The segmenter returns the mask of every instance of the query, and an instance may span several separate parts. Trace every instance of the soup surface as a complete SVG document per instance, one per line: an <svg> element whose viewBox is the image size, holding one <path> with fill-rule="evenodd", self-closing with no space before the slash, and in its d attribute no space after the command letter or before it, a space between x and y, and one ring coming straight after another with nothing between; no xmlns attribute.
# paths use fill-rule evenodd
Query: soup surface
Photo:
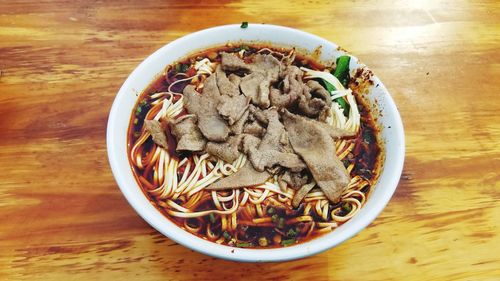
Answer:
<svg viewBox="0 0 500 281"><path fill-rule="evenodd" d="M130 121L128 142L129 160L138 183L154 205L167 217L183 229L204 239L229 246L258 248L290 246L330 232L354 216L366 202L379 174L381 158L377 127L362 97L363 86L371 81L363 70L350 71L348 55L339 57L333 65L323 65L290 49L253 45L227 45L197 53L166 68L164 73L141 94Z"/></svg>

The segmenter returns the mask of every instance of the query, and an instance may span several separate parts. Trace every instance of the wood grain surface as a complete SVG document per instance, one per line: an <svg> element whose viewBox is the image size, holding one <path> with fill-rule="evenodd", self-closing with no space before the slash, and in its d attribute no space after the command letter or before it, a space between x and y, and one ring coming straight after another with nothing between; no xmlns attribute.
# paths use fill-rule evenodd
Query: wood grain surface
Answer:
<svg viewBox="0 0 500 281"><path fill-rule="evenodd" d="M336 1L332 3L321 1L161 1L39 1L0 1L0 280L228 280L232 279L269 280L500 280L500 1ZM395 195L384 211L367 229L338 247L309 258L286 263L248 264L219 260L194 252L167 239L144 222L125 201L114 180L107 161L105 137L108 112L119 87L137 64L159 47L183 35L208 27L244 21L285 25L313 33L337 43L357 56L383 80L398 105L406 129L407 153L403 175Z"/></svg>

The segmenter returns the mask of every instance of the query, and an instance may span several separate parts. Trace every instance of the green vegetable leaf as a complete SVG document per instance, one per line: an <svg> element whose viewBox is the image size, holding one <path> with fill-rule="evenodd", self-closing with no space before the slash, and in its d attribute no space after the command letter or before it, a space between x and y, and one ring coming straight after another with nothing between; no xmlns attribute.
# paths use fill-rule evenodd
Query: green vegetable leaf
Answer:
<svg viewBox="0 0 500 281"><path fill-rule="evenodd" d="M216 219L214 214L212 213L210 213L209 218L209 219L211 223L215 223Z"/></svg>
<svg viewBox="0 0 500 281"><path fill-rule="evenodd" d="M229 241L231 239L231 235L226 231L224 231L223 233L223 237L227 240L225 241Z"/></svg>
<svg viewBox="0 0 500 281"><path fill-rule="evenodd" d="M346 89L348 87L349 79L350 81L349 72L350 56L340 56L336 61L336 68L334 72L332 73L343 85Z"/></svg>
<svg viewBox="0 0 500 281"><path fill-rule="evenodd" d="M242 22L242 23L240 27L241 28L247 28L248 26L248 22Z"/></svg>

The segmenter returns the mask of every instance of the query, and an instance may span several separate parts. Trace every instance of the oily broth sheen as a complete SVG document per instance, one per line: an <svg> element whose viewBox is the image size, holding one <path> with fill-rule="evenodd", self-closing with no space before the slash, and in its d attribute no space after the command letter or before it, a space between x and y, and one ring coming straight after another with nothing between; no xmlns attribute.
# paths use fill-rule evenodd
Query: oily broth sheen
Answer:
<svg viewBox="0 0 500 281"><path fill-rule="evenodd" d="M135 177L143 192L149 199L152 204L169 219L185 230L202 238L213 241L207 237L206 231L192 232L200 225L209 224L210 216L190 219L181 218L173 216L168 213L164 203L151 194L149 188L138 178L145 172L132 163L130 150L139 137L138 132L142 126L142 120L135 121L143 116L134 114L143 101L148 99L151 93L165 92L169 85L163 74L151 83L141 94L135 106L130 120L128 132L128 157ZM359 95L360 89L356 89L355 97L360 110L362 127L360 132L354 140L355 148L358 148L359 139L363 138L365 134L373 138L373 143L358 149L359 154L371 151L368 167L371 172L363 171L356 164L351 172L351 176L362 172L371 177L369 180L370 184L361 190L367 199L378 177L381 163L381 147L379 143L379 131L372 117L366 100ZM191 55L177 63L188 65L198 58L210 58L214 62L214 54L224 51L229 52L241 46L226 46L211 48ZM240 229L236 228L234 232L246 232L259 237L263 237L272 242L277 232L267 225L263 226L249 226L242 230L242 224L239 224ZM325 66L309 57L297 53L294 64L316 70L325 70ZM312 231L306 235L294 223L290 228L294 227L297 231L298 244L329 232ZM167 136L169 143L168 154L178 160L187 155L175 153L175 139L167 129ZM288 53L289 49L271 47L267 45L247 45L252 50L259 50L263 48L267 48L280 53ZM280 215L288 220L301 215L288 206L290 210L277 210ZM244 217L249 214L241 205L236 213L238 222L246 221ZM210 200L204 200L195 210L201 210L214 207ZM231 246L259 248L261 246L255 244L255 238L252 246L235 244ZM143 145L146 151L153 145L150 138ZM279 243L273 244L271 243L264 248L284 247ZM166 67L165 73L171 71L176 63ZM206 198L211 194L207 191L203 191L201 198ZM321 217L312 215L315 221L321 222ZM358 157L354 156L350 161L356 163ZM298 210L303 211L305 207L302 203ZM340 207L329 203L332 209ZM182 176L182 171L178 170L178 176ZM215 61L220 61L220 57L216 57ZM187 113L183 111L178 117ZM344 223L339 221L338 225ZM226 244L227 240L221 243Z"/></svg>

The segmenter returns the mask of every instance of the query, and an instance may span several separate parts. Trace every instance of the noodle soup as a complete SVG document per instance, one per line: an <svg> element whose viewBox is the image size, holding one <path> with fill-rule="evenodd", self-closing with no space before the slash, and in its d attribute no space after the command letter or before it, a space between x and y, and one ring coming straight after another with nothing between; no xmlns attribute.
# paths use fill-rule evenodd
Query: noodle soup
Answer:
<svg viewBox="0 0 500 281"><path fill-rule="evenodd" d="M362 97L362 85L369 81L360 73L349 74L349 62L340 56L333 65L324 65L291 49L254 45L227 45L197 53L166 68L164 74L155 81L141 94L130 121L128 139L129 159L136 180L150 200L166 217L188 232L215 243L244 248L262 248L291 246L332 231L357 214L366 202L379 175L381 156L377 127ZM310 132L319 135L329 129L339 135L324 143L331 143L331 156L321 146L316 154L325 151L324 162L304 151L300 134L292 135L297 124L316 124L319 128ZM199 110L195 106L197 99L204 99L212 82L223 97L223 84L226 78L237 93L226 100L235 101L226 113L218 96L216 109L220 116L209 115L211 100L203 100ZM268 149L272 132L278 130L287 138L276 150ZM336 167L346 176L336 175L325 183L319 167ZM261 182L242 184L241 172L245 169L251 169L254 180L263 175ZM251 97L247 85L251 85L251 80L259 80L257 96ZM254 74L267 73L267 65L276 66L277 76ZM244 147L246 139L257 140L260 144L248 149ZM203 122L214 124L215 120L220 123L212 128L203 126ZM222 141L216 131L226 135ZM298 93L296 99L291 102L294 91ZM327 174L335 174L336 170L327 170ZM232 130L239 121L241 128ZM287 98L287 103L280 103L283 97ZM326 90L329 101L323 98ZM220 128L226 128L227 134ZM319 85L323 88L314 90Z"/></svg>

